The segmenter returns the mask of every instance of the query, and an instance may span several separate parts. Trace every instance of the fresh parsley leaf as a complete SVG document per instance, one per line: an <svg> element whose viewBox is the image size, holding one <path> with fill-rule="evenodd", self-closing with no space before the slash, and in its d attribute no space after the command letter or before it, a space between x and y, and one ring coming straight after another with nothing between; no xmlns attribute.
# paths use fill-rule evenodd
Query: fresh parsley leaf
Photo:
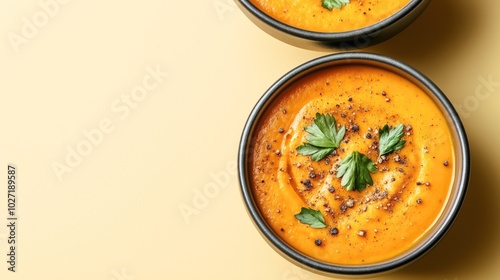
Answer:
<svg viewBox="0 0 500 280"><path fill-rule="evenodd" d="M306 137L309 143L305 143L296 149L299 154L306 155L311 155L311 159L315 161L319 161L332 152L339 146L345 134L345 128L344 126L337 130L335 118L329 114L324 115L319 113L316 113L314 124L305 127L305 131L309 133Z"/></svg>
<svg viewBox="0 0 500 280"><path fill-rule="evenodd" d="M301 146L297 147L297 151L299 154L306 155L311 155L311 159L315 161L319 161L335 150L335 148L323 148L311 145L307 143L305 143Z"/></svg>
<svg viewBox="0 0 500 280"><path fill-rule="evenodd" d="M351 1L349 0L322 0L322 6L327 9L329 10L333 10L333 8L337 8L339 9L344 5L348 4Z"/></svg>
<svg viewBox="0 0 500 280"><path fill-rule="evenodd" d="M387 123L379 132L379 156L387 155L403 148L406 142L406 141L401 139L404 134L404 128L403 124L399 124L398 126L394 127L389 131Z"/></svg>
<svg viewBox="0 0 500 280"><path fill-rule="evenodd" d="M313 228L325 228L326 224L324 219L320 211L309 208L307 208L301 207L301 212L293 216L298 219L301 223L310 225Z"/></svg>
<svg viewBox="0 0 500 280"><path fill-rule="evenodd" d="M341 184L343 186L345 186L348 191L356 190L361 191L365 189L367 185L373 185L373 181L371 177L370 173L375 173L376 169L375 164L365 155L354 150L350 155L346 156L341 162L339 167L337 170L337 178L342 177Z"/></svg>

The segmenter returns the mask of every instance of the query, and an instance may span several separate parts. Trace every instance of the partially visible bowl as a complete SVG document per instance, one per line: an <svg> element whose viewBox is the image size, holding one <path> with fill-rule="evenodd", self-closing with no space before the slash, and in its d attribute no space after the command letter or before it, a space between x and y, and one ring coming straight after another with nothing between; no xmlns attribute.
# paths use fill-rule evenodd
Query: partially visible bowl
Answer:
<svg viewBox="0 0 500 280"><path fill-rule="evenodd" d="M276 252L298 266L323 275L339 277L365 277L378 275L401 268L424 255L440 241L453 224L464 201L469 180L470 160L467 136L457 113L445 95L432 81L410 66L391 58L377 54L344 52L321 57L300 65L284 75L265 92L250 114L242 133L238 156L238 173L243 201L251 219L260 233ZM352 145L364 146L377 145L379 128L386 122L394 124L404 121L406 146L394 155L377 162L376 148L361 147L378 165L373 184L359 193L346 191L335 174L341 158L345 156ZM347 131L338 153L332 153L318 163L298 153L295 145L305 140L304 124L311 124L314 113L311 108L321 108L319 113L330 113L337 118L337 127L346 126ZM325 218L327 227L318 229L303 224L293 217L303 206L318 209ZM343 67L357 67L345 72L357 79L364 79L363 68L381 69L381 73L367 78L365 83L352 87L344 79L345 75L335 69ZM401 92L396 92L395 87L387 86L387 93L377 86L377 78L392 75L410 83L403 86ZM400 240L406 237L410 242L407 248L393 254L392 238ZM343 258L352 258L356 262L346 263L324 261L338 249ZM418 228L419 219L427 214L424 209L435 209L424 231ZM373 254L361 260L363 251L369 252L372 246L379 248L380 256ZM416 102L413 87L421 91L427 103ZM302 82L311 77L320 77L320 83L307 85ZM385 230L392 230L391 242L383 242ZM404 218L399 225L391 218L398 215ZM383 119L379 125L370 124L370 119ZM430 116L433 110L440 112L438 117ZM378 105L371 106L367 100L374 100ZM293 93L290 103L284 98ZM353 91L362 87L362 95ZM400 113L409 109L414 113ZM440 150L447 150L447 154L440 154ZM439 143L451 143L446 147ZM345 218L349 224L342 224ZM300 110L292 110L297 105ZM378 227L370 228L374 224Z"/></svg>
<svg viewBox="0 0 500 280"><path fill-rule="evenodd" d="M408 4L388 17L368 26L354 30L338 32L334 32L312 31L302 27L297 27L280 21L274 18L255 6L250 0L237 0L236 2L240 8L251 21L268 34L282 41L300 48L328 51L337 49L338 50L361 49L384 41L392 37L404 29L409 25L424 11L430 0L409 0ZM325 10L325 12L338 12Z"/></svg>

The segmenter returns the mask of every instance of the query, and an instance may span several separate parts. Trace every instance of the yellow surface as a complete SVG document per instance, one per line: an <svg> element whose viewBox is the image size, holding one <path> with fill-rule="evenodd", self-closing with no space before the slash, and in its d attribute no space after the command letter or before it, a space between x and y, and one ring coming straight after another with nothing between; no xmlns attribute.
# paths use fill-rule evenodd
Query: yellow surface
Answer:
<svg viewBox="0 0 500 280"><path fill-rule="evenodd" d="M175 1L162 0L126 1L29 0L25 1L0 1L0 91L2 95L0 108L0 197L0 279L144 280L148 279L329 279L299 269L274 252L259 235L249 219L242 204L234 165L240 133L249 112L262 93L278 78L297 65L326 53L303 50L277 41L253 25L235 6L231 0ZM500 226L497 222L500 206L496 200L500 195L498 166L500 133L495 124L499 117L500 85L498 1L488 0L478 5L469 1L438 0L433 2L415 23L395 38L366 50L391 56L414 66L436 82L460 110L470 141L473 162L470 189L464 208L450 232L433 251L411 266L377 279L499 279ZM17 273L7 271L7 166L11 162L18 168L17 240ZM86 156L74 156L78 149Z"/></svg>

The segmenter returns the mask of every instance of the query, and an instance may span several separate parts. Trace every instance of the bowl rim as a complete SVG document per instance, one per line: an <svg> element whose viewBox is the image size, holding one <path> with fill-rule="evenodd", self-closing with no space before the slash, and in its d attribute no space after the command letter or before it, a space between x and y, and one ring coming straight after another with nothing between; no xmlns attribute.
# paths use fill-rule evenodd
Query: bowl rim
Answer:
<svg viewBox="0 0 500 280"><path fill-rule="evenodd" d="M360 38L372 34L374 34L392 25L403 18L417 8L420 4L428 2L425 0L413 0L401 9L387 18L365 27L353 30L340 32L322 32L307 30L292 26L275 19L256 7L248 0L236 0L239 2L254 16L266 24L280 31L293 36L313 41L327 42L342 41L347 41L356 38Z"/></svg>
<svg viewBox="0 0 500 280"><path fill-rule="evenodd" d="M378 274L403 267L421 257L437 244L448 231L454 222L462 206L468 188L470 168L470 156L468 140L464 127L457 112L445 94L428 78L414 68L398 60L379 54L364 52L345 52L330 54L313 59L294 68L277 80L259 99L250 113L246 122L240 139L237 164L238 176L241 194L248 213L252 221L266 241L283 256L293 263L322 274L347 276L372 275ZM284 87L307 74L331 66L331 63L363 64L372 65L376 63L387 66L386 71L395 69L402 72L397 74L407 74L407 79L414 78L414 83L418 83L436 98L448 115L450 128L457 134L456 152L461 158L456 158L456 162L461 161L461 165L457 167L457 190L455 200L451 202L450 209L447 216L443 217L441 224L421 246L412 249L396 259L381 263L365 265L336 265L316 260L294 249L280 238L267 224L254 200L250 182L248 178L248 161L246 156L249 152L248 148L250 144L252 133L262 113Z"/></svg>

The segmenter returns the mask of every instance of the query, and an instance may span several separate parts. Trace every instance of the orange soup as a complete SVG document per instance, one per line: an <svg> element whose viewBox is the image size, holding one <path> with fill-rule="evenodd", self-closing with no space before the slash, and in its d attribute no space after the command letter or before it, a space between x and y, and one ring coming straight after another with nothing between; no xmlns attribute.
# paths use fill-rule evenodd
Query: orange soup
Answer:
<svg viewBox="0 0 500 280"><path fill-rule="evenodd" d="M251 0L250 2L266 14L279 21L288 25L301 29L319 32L339 32L350 31L370 26L387 18L399 11L411 1L409 0L372 0L368 1L364 0L353 0L339 9L335 8L330 11L322 6L322 0Z"/></svg>
<svg viewBox="0 0 500 280"><path fill-rule="evenodd" d="M341 65L315 72L292 83L274 100L257 125L257 132L250 153L251 186L257 205L268 224L284 241L297 250L315 259L334 264L372 264L386 260L405 252L424 237L436 221L446 203L453 183L454 169L454 158L452 138L446 119L431 98L418 86L397 74L374 66L360 65ZM299 153L297 148L307 142L310 134L305 128L313 125L318 113L335 117L337 130L344 127L345 133L338 147L325 157L317 161L310 156ZM366 184L365 189L348 191L337 174L342 161L355 151L365 155L374 164L375 172L370 174L373 184ZM385 156L379 154L381 131L386 124L390 131L403 124L403 134L400 139L405 142L403 147ZM303 208L319 212L324 220L325 227L317 229L295 217ZM358 1L351 1L351 5L357 5Z"/></svg>

